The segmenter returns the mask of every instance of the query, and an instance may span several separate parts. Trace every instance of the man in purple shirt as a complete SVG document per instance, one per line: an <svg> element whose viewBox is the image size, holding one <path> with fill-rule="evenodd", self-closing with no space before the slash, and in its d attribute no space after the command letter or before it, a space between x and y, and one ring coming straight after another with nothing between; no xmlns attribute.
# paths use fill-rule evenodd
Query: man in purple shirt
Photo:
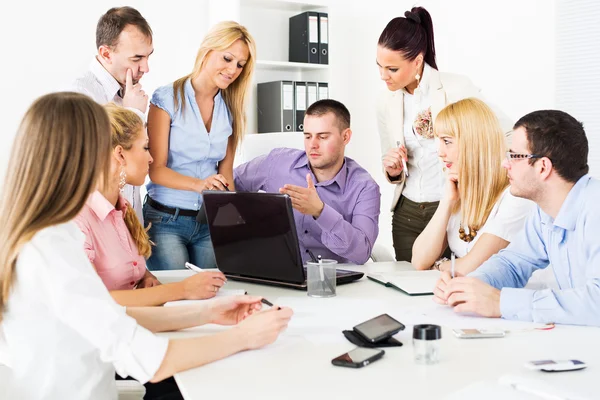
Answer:
<svg viewBox="0 0 600 400"><path fill-rule="evenodd" d="M316 255L344 262L363 264L368 260L378 234L378 218L380 211L380 189L368 172L351 159L344 156L345 147L349 143L352 133L350 126L350 113L343 103L328 99L315 102L306 111L304 121L304 135L305 151L287 148L278 148L236 168L234 172L235 188L239 191L254 191L279 192L290 196L294 210L294 214L303 261L310 259L309 248Z"/></svg>

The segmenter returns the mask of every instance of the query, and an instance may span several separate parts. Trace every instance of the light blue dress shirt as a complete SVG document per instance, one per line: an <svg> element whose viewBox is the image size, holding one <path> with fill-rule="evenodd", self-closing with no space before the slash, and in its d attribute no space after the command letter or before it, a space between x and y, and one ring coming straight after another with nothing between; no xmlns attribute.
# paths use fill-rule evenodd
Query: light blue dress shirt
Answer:
<svg viewBox="0 0 600 400"><path fill-rule="evenodd" d="M475 277L501 290L500 309L503 318L548 323L554 322L564 324L600 326L600 208L598 204L600 200L600 181L585 174L573 187L566 198L555 220L538 208L527 220L523 231L508 247L492 257L469 276ZM559 289L532 290L523 288L534 271L538 269L546 268L550 263L553 267L555 276Z"/></svg>
<svg viewBox="0 0 600 400"><path fill-rule="evenodd" d="M150 103L162 109L169 114L171 121L167 167L183 175L200 179L204 179L217 173L219 162L224 159L227 149L228 139L232 134L232 118L229 110L222 97L220 91L214 98L214 106L210 133L207 131L195 98L195 92L189 79L185 82L184 91L186 102L184 109L180 106L175 112L174 102L173 85L171 84L158 88L153 95ZM150 182L147 186L148 193L151 198L167 206L190 210L199 210L202 203L202 196L196 192L172 189Z"/></svg>

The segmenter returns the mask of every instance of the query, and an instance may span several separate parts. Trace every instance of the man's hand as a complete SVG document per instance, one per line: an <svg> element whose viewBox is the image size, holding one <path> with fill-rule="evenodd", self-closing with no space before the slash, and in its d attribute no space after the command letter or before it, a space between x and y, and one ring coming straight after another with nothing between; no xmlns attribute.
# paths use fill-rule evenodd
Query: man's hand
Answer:
<svg viewBox="0 0 600 400"><path fill-rule="evenodd" d="M292 206L297 210L303 214L313 216L315 219L319 217L324 207L324 204L321 200L318 194L315 185L309 173L306 177L307 183L307 188L287 184L279 190L281 194L286 194L290 196L292 202Z"/></svg>
<svg viewBox="0 0 600 400"><path fill-rule="evenodd" d="M469 312L478 314L485 317L501 317L500 304L500 297L501 291L487 284L476 278L468 277L461 277L450 280L445 289L447 304L454 308L454 312Z"/></svg>
<svg viewBox="0 0 600 400"><path fill-rule="evenodd" d="M452 278L449 272L442 272L440 279L438 280L436 284L433 292L434 296L433 300L438 304L447 305L447 289L448 285L452 279Z"/></svg>
<svg viewBox="0 0 600 400"><path fill-rule="evenodd" d="M123 98L123 106L137 109L145 114L147 109L148 103L148 97L142 89L140 83L133 84L132 73L132 69L127 69L125 92Z"/></svg>

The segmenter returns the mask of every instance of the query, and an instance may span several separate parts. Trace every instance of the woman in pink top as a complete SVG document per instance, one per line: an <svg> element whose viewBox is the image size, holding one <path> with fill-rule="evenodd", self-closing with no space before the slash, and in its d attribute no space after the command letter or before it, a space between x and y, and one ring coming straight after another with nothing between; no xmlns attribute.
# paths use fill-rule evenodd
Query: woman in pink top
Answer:
<svg viewBox="0 0 600 400"><path fill-rule="evenodd" d="M151 243L147 233L138 219L134 210L120 194L120 190L127 184L139 186L144 183L152 158L148 150L148 138L143 121L133 112L110 103L105 106L110 118L112 141L111 175L110 184L94 192L89 198L84 207L75 220L77 224L86 237L85 250L97 272L115 300L120 304L126 306L148 306L164 304L165 302L184 299L204 299L214 297L219 289L227 280L221 272L202 272L180 282L162 285L146 268L146 259L151 255Z"/></svg>

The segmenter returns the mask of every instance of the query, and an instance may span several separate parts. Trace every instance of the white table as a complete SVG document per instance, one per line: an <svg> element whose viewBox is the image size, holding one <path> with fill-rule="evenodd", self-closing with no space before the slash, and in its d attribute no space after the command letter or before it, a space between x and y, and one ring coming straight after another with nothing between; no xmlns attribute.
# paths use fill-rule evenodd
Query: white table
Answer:
<svg viewBox="0 0 600 400"><path fill-rule="evenodd" d="M336 298L315 300L336 302L352 301L377 302L382 305L381 309L373 309L368 317L373 317L387 311L408 326L396 336L405 346L385 349L386 353L382 359L364 368L354 369L332 366L331 359L355 347L339 333L339 339L333 339L331 335L305 337L286 333L276 343L259 350L245 352L205 366L177 374L175 378L186 400L205 399L333 399L352 399L363 400L379 396L383 398L403 398L440 399L477 381L495 381L503 375L510 374L539 379L566 387L584 387L590 398L600 398L600 388L594 396L593 384L600 375L600 329L587 327L557 326L554 330L514 332L501 339L456 339L448 327L443 328L441 344L441 362L431 366L414 364L412 342L412 326L402 316L411 310L434 307L430 296L411 297L363 278L355 283L338 286ZM582 359L589 367L581 371L551 374L526 370L522 365L528 360L550 359ZM245 289L249 293L263 296L273 301L281 297L307 298L306 292L274 287L230 281L226 284L228 289ZM367 272L383 272L412 269L409 263L369 263L352 269ZM164 334L172 338L204 335L213 333L223 328L208 326ZM187 271L165 271L155 274L163 282L178 281L191 274ZM354 321L343 327L347 329L367 319L363 311L347 310L346 316L330 316Z"/></svg>

